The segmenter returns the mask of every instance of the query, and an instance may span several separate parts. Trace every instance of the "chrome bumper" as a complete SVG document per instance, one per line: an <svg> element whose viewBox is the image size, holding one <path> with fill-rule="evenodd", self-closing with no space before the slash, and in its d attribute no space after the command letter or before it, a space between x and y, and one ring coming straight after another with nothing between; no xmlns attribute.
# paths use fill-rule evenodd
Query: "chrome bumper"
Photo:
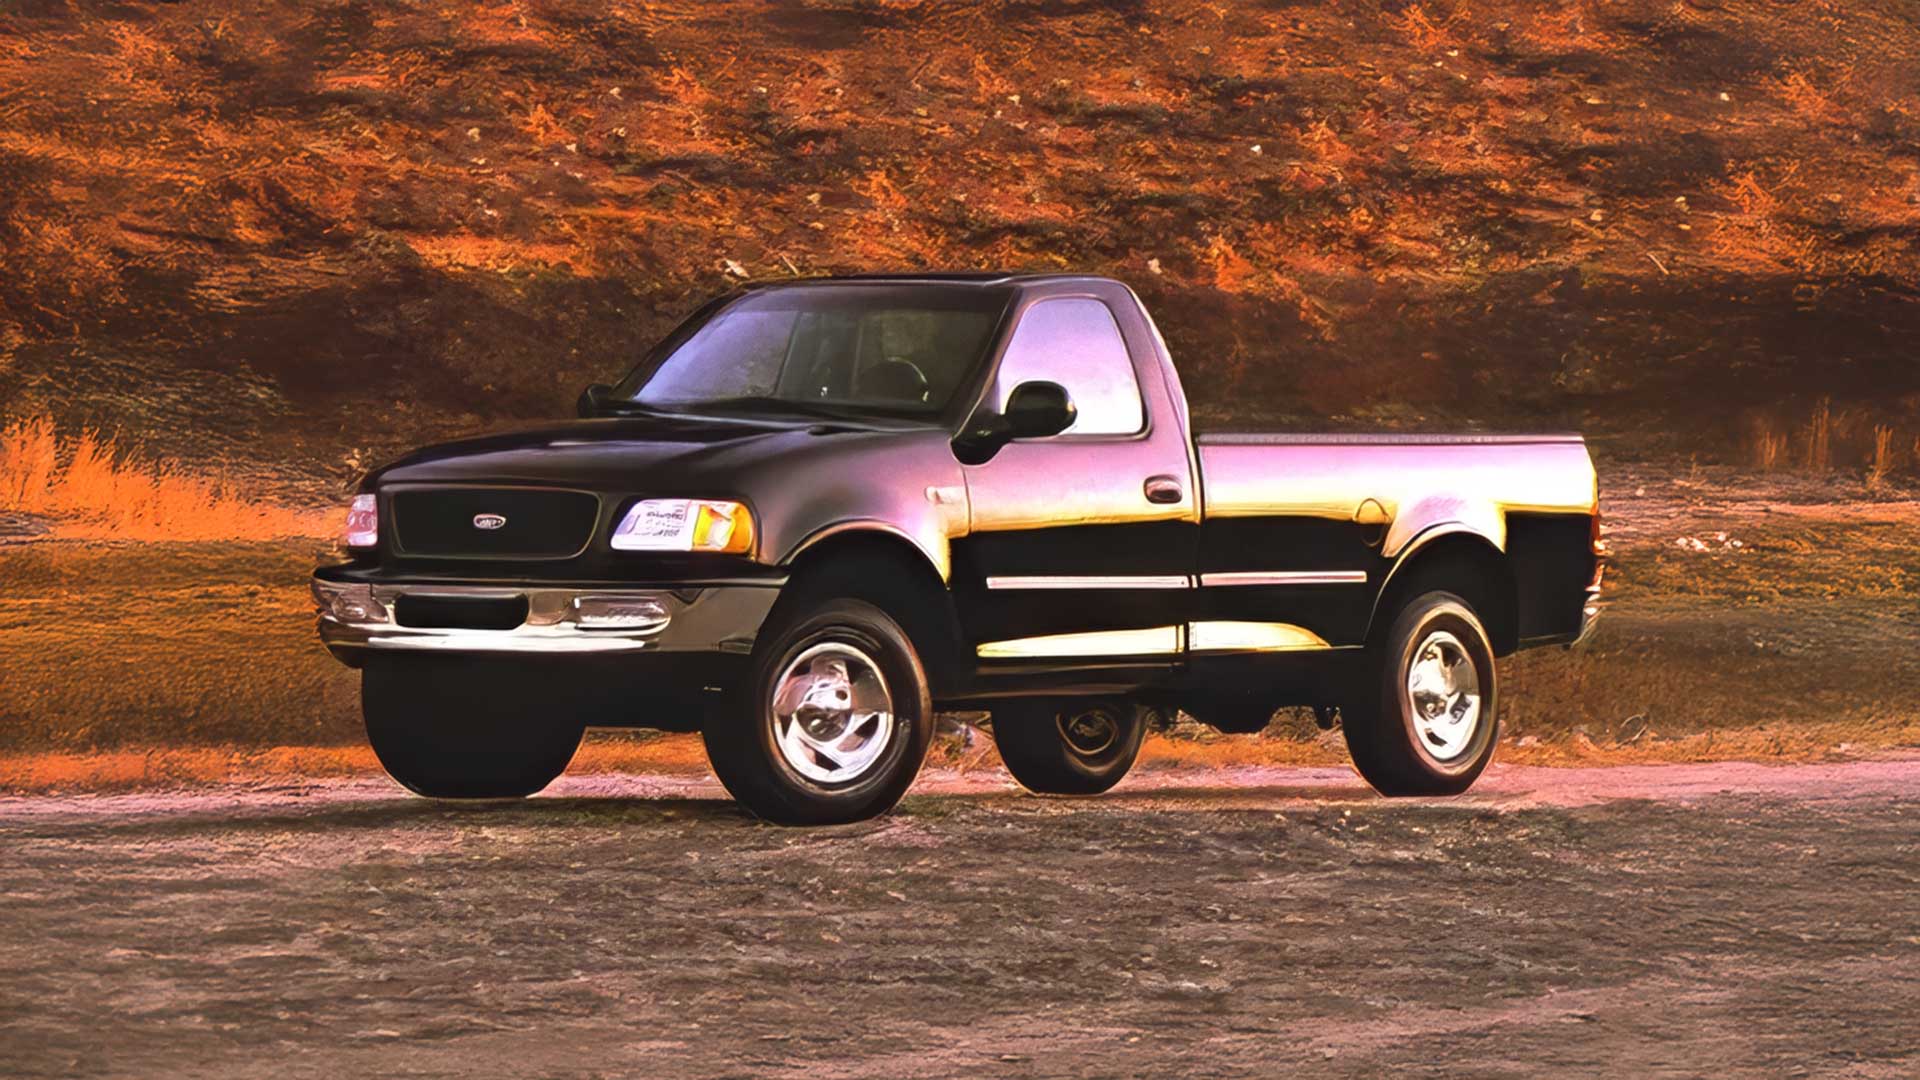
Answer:
<svg viewBox="0 0 1920 1080"><path fill-rule="evenodd" d="M1607 606L1607 602L1598 597L1602 578L1607 577L1607 553L1604 548L1596 548L1597 561L1594 565L1594 579L1586 588L1586 603L1580 606L1580 630L1566 646L1570 649L1594 636L1594 626L1599 625L1599 614Z"/></svg>
<svg viewBox="0 0 1920 1080"><path fill-rule="evenodd" d="M332 581L315 577L310 585L318 610L318 635L334 656L349 661L369 650L456 653L599 654L642 651L746 653L780 590L763 584L671 589L615 589L580 587L507 587L402 583L372 584ZM523 623L510 629L400 625L396 620L396 602L406 596L440 599L527 600L527 615Z"/></svg>
<svg viewBox="0 0 1920 1080"><path fill-rule="evenodd" d="M1566 644L1570 648L1582 644L1590 638L1596 627L1602 612L1602 607L1597 604L1589 604L1583 608L1581 625L1575 637Z"/></svg>
<svg viewBox="0 0 1920 1080"><path fill-rule="evenodd" d="M1585 598L1579 630L1575 638L1568 644L1569 648L1584 643L1592 634L1607 602L1602 599L1603 581L1609 562L1606 548L1596 545L1595 550L1596 561L1593 576L1585 591Z"/></svg>

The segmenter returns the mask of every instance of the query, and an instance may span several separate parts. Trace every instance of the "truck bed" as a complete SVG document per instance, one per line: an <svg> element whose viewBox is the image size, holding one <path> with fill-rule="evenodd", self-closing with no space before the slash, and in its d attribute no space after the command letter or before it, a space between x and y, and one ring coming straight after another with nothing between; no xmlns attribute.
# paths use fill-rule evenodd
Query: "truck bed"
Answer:
<svg viewBox="0 0 1920 1080"><path fill-rule="evenodd" d="M1203 435L1196 440L1201 475L1203 515L1210 518L1291 515L1391 523L1385 549L1391 554L1426 529L1453 524L1467 525L1501 547L1509 514L1591 515L1597 512L1596 475L1584 441L1572 434L1324 434L1222 434Z"/></svg>
<svg viewBox="0 0 1920 1080"><path fill-rule="evenodd" d="M1201 434L1195 439L1198 445L1286 446L1293 445L1376 445L1380 446L1509 445L1584 443L1583 437L1576 433L1499 434L1495 433L1429 434L1414 433L1392 434L1337 433L1259 433L1224 432Z"/></svg>

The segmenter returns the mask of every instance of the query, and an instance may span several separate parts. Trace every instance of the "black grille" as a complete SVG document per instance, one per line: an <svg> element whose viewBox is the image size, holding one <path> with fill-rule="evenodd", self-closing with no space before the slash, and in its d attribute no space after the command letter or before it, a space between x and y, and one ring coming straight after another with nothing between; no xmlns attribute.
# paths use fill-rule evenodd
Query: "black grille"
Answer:
<svg viewBox="0 0 1920 1080"><path fill-rule="evenodd" d="M419 596L402 595L395 600L394 619L402 627L489 630L512 630L525 623L529 608L526 596L499 598Z"/></svg>
<svg viewBox="0 0 1920 1080"><path fill-rule="evenodd" d="M521 488L462 488L398 491L391 496L395 538L401 555L440 557L507 558L568 558L582 551L590 540L599 512L598 498L588 493Z"/></svg>

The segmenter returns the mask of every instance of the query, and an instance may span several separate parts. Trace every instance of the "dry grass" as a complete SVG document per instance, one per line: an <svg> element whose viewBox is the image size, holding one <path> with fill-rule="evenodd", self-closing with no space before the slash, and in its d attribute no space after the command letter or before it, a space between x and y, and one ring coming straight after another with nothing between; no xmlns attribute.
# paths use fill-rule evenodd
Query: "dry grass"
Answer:
<svg viewBox="0 0 1920 1080"><path fill-rule="evenodd" d="M13 421L0 431L0 509L48 516L58 522L60 534L72 537L148 541L249 540L325 536L334 525L330 515L278 506L243 494L229 481L199 477L168 461L143 461L97 432L85 431L76 437L62 438L49 418Z"/></svg>
<svg viewBox="0 0 1920 1080"><path fill-rule="evenodd" d="M1469 17L1470 13L1463 4L1451 13L1437 20L1427 12L1423 4L1413 4L1407 6L1398 16L1390 17L1389 22L1415 46L1422 49L1431 49L1445 45L1454 40L1450 32L1455 23Z"/></svg>
<svg viewBox="0 0 1920 1080"><path fill-rule="evenodd" d="M39 795L78 792L101 793L222 786L276 787L328 779L380 777L383 773L371 749L363 745L256 747L238 746L161 748L84 753L62 752L0 753L0 794ZM1583 733L1505 739L1495 759L1506 765L1584 767L1745 760L1779 764L1863 759L1911 747L1920 735L1920 726L1908 725L1866 733L1835 725L1782 725L1700 733L1676 738L1654 737L1600 743ZM1243 767L1323 767L1349 764L1340 736L1336 733L1313 740L1258 736L1184 738L1151 734L1141 748L1139 770L1204 770ZM676 734L637 737L624 733L593 733L586 739L566 771L573 775L626 773L708 779L712 777L699 736ZM1001 767L990 738L982 733L973 748L945 739L933 746L925 767L967 775Z"/></svg>
<svg viewBox="0 0 1920 1080"><path fill-rule="evenodd" d="M347 744L361 739L357 700L358 680L323 651L314 635L313 604L305 583L315 561L312 541L295 540L242 543L95 543L52 540L0 545L0 751L58 750L79 752L140 747L243 745L253 747Z"/></svg>
<svg viewBox="0 0 1920 1080"><path fill-rule="evenodd" d="M1762 472L1774 472L1797 456L1800 467L1810 473L1826 473L1862 468L1871 489L1878 490L1902 467L1920 467L1920 436L1912 437L1913 453L1903 452L1900 429L1876 413L1863 408L1836 409L1828 397L1818 400L1805 422L1781 431L1771 416L1754 417L1748 435L1748 464Z"/></svg>
<svg viewBox="0 0 1920 1080"><path fill-rule="evenodd" d="M1868 482L1871 489L1878 490L1883 486L1894 465L1893 444L1893 429L1884 425L1877 425L1874 430L1872 455L1868 470Z"/></svg>
<svg viewBox="0 0 1920 1080"><path fill-rule="evenodd" d="M1804 464L1809 470L1824 471L1830 468L1832 463L1831 446L1832 425L1831 402L1822 398L1808 426Z"/></svg>
<svg viewBox="0 0 1920 1080"><path fill-rule="evenodd" d="M0 791L29 794L69 791L115 791L231 784L272 784L328 778L379 776L382 771L371 749L362 744L331 746L289 746L265 748L240 746L162 748L85 753L60 752L0 754ZM697 736L664 736L639 739L616 735L587 739L568 770L574 773L631 772L670 775L709 775L703 746Z"/></svg>
<svg viewBox="0 0 1920 1080"><path fill-rule="evenodd" d="M1502 710L1512 742L1501 760L1536 764L1714 758L1807 759L1920 744L1920 671L1909 661L1920 644L1914 585L1920 581L1920 550L1911 543L1920 506L1881 495L1867 502L1865 482L1785 469L1770 479L1710 467L1679 473L1609 472L1605 478L1616 563L1609 579L1612 607L1593 640L1573 651L1534 650L1505 662ZM299 775L371 775L377 767L361 745L356 678L317 646L305 580L314 558L308 543L91 544L56 541L0 546L0 672L28 674L0 681L0 787L28 790L128 788L205 783L283 782ZM1290 714L1259 737L1223 737L1182 728L1149 744L1143 760L1152 766L1339 763L1340 742ZM697 739L596 735L582 750L576 770L699 774L706 768ZM991 737L940 740L928 764L963 772L995 766Z"/></svg>

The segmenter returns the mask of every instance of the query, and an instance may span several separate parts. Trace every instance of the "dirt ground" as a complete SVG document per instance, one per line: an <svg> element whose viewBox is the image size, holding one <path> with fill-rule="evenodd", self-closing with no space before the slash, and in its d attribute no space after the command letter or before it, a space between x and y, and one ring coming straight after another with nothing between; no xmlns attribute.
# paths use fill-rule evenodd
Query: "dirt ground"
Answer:
<svg viewBox="0 0 1920 1080"><path fill-rule="evenodd" d="M1089 1076L1662 1075L1887 1077L1920 1075L1920 735L1919 500L1819 476L1603 464L1614 565L1601 632L1577 651L1530 651L1505 664L1505 738L1495 765L1470 797L1447 802L1379 801L1346 769L1338 738L1285 715L1259 737L1180 730L1150 741L1139 770L1111 797L1087 802L1031 798L1012 788L984 740L947 739L899 813L862 826L797 833L753 824L712 784L694 739L596 735L555 788L529 803L456 808L409 799L378 775L357 731L353 680L314 645L303 578L316 556L309 545L91 545L36 537L0 550L0 1076L444 1076L504 1071L543 1076Z"/></svg>
<svg viewBox="0 0 1920 1080"><path fill-rule="evenodd" d="M577 775L530 802L459 808L401 797L383 781L337 779L264 790L0 800L0 1066L7 1076L451 1076L502 1071L538 1076L1143 1076L1614 1075L1894 1077L1920 1073L1920 756L1827 765L1695 765L1563 770L1498 766L1469 798L1382 802L1342 768L1149 771L1099 801L1040 799L1015 792L1001 772L935 775L892 817L863 825L803 832L759 826L695 777Z"/></svg>

